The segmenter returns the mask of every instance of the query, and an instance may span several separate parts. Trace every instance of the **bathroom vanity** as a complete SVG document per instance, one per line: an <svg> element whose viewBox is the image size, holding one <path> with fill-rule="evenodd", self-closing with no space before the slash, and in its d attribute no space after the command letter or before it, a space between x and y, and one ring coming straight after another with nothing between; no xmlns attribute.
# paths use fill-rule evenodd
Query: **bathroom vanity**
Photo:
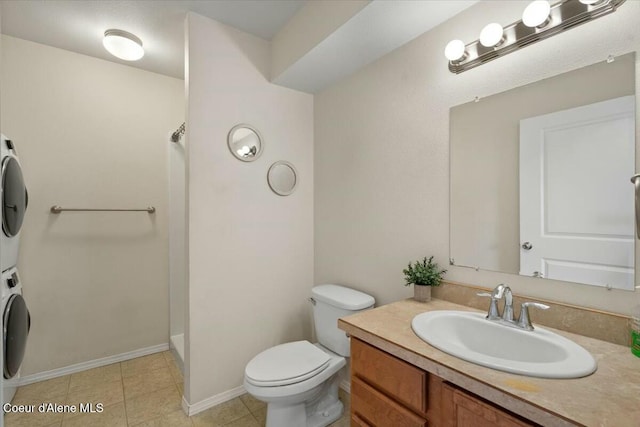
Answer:
<svg viewBox="0 0 640 427"><path fill-rule="evenodd" d="M419 303L409 299L340 319L339 327L351 336L351 423L357 426L471 426L475 427L494 426L506 427L523 426L640 426L640 360L632 355L627 347L557 330L553 331L574 341L589 351L598 361L598 370L590 376L576 379L543 379L506 373L470 363L440 351L418 338L411 328L411 319L421 313L434 310L476 311L471 308L436 299L428 303Z"/></svg>

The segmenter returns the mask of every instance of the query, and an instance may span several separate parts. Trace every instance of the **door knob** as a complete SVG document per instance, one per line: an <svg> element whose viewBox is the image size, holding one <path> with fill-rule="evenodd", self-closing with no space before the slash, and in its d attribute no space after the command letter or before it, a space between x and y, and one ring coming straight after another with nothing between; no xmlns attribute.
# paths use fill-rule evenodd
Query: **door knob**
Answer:
<svg viewBox="0 0 640 427"><path fill-rule="evenodd" d="M520 246L525 250L531 250L533 247L533 245L529 242L525 242Z"/></svg>

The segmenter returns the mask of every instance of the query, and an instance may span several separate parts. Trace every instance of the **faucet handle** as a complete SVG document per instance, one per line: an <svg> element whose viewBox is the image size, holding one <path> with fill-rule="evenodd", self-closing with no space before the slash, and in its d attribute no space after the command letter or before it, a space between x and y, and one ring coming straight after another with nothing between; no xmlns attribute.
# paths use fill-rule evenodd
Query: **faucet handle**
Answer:
<svg viewBox="0 0 640 427"><path fill-rule="evenodd" d="M530 331L535 330L531 323L530 318L529 311L529 307L533 307L539 309L546 310L550 308L550 306L541 303L531 302L524 302L521 306L520 316L517 325L521 328Z"/></svg>
<svg viewBox="0 0 640 427"><path fill-rule="evenodd" d="M495 320L500 318L499 310L497 304L501 297L502 296L498 297L493 293L481 292L483 293L477 293L477 296L483 297L487 297L491 299L490 306L486 318L490 320Z"/></svg>

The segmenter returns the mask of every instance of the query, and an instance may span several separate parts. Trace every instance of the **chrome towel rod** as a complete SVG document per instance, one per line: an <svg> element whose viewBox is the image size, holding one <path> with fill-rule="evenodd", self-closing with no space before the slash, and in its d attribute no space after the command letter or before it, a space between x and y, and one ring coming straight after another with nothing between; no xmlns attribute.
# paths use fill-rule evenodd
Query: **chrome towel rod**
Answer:
<svg viewBox="0 0 640 427"><path fill-rule="evenodd" d="M156 208L153 206L141 209L106 209L84 208L64 208L60 206L55 205L50 208L50 212L54 214L59 214L64 211L75 211L98 212L106 211L111 212L146 212L152 214L156 212Z"/></svg>

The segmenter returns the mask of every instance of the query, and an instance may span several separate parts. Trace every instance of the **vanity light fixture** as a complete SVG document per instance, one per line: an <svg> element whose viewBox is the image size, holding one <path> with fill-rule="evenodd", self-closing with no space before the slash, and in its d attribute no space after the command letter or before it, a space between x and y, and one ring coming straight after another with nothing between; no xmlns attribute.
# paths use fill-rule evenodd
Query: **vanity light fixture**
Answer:
<svg viewBox="0 0 640 427"><path fill-rule="evenodd" d="M480 34L480 38L479 39L481 44L486 47L496 47L503 43L505 39L504 36L504 29L500 24L496 23L491 23L484 27Z"/></svg>
<svg viewBox="0 0 640 427"><path fill-rule="evenodd" d="M546 0L535 0L528 5L523 12L522 17L522 23L528 27L542 28L548 24L550 19L551 4Z"/></svg>
<svg viewBox="0 0 640 427"><path fill-rule="evenodd" d="M616 11L625 0L562 0L552 5L546 0L535 0L526 7L523 13L522 20L515 22L503 28L500 24L494 23L485 26L480 35L479 39L466 45L461 40L453 40L445 47L445 55L449 62L448 67L452 73L458 74L529 45L584 23Z"/></svg>
<svg viewBox="0 0 640 427"><path fill-rule="evenodd" d="M142 41L135 35L125 31L116 29L110 29L104 32L103 45L108 52L120 59L128 61L135 61L141 59L144 55L144 51Z"/></svg>
<svg viewBox="0 0 640 427"><path fill-rule="evenodd" d="M464 42L460 40L451 40L445 48L445 54L446 58L453 62L458 62L466 57L466 54Z"/></svg>

